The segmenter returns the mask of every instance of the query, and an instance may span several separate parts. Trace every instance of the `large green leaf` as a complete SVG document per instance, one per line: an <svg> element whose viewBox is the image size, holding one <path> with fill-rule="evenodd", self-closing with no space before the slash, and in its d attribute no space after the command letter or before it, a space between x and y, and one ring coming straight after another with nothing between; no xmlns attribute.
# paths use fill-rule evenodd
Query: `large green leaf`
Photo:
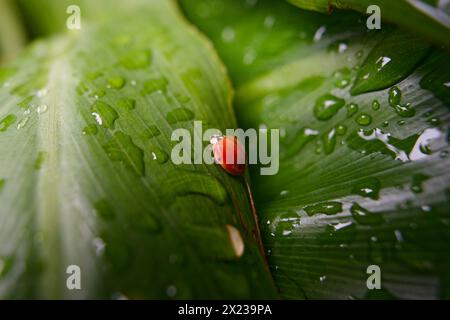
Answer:
<svg viewBox="0 0 450 320"><path fill-rule="evenodd" d="M183 8L190 19L211 38L228 68L236 89L235 106L240 126L279 128L282 134L280 172L273 176L259 176L259 170L252 171L258 212L263 225L264 240L273 274L282 296L290 298L448 298L450 293L450 211L450 161L448 155L448 132L450 121L450 72L447 54L434 49L404 31L385 26L382 31L367 33L364 19L355 13L337 12L330 16L295 9L278 1L182 0ZM381 267L382 290L368 290L366 270L371 264Z"/></svg>
<svg viewBox="0 0 450 320"><path fill-rule="evenodd" d="M443 44L448 50L450 47L450 5L448 1L432 0L286 0L289 2L302 8L313 10L325 13L331 13L335 8L342 9L351 9L365 14L369 6L377 5L379 7L382 20L401 25L408 28L414 32L438 44Z"/></svg>
<svg viewBox="0 0 450 320"><path fill-rule="evenodd" d="M275 297L275 289L253 233L255 228L244 186L217 166L205 165L174 165L168 158L172 149L171 134L175 128L185 128L195 135L192 119L205 121L203 126L221 129L236 127L231 101L231 90L222 66L207 41L182 19L173 2L164 0L152 1L118 1L113 7L109 1L87 1L80 4L83 15L82 28L34 45L15 64L0 70L0 298L240 298ZM68 290L66 269L70 264L81 267L81 290ZM58 8L61 1L45 2Z"/></svg>

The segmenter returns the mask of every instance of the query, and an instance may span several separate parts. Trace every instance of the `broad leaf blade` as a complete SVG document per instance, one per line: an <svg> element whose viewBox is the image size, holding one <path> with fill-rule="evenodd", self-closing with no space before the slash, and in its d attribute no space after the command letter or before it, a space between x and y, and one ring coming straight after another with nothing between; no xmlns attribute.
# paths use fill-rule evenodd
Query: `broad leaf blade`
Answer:
<svg viewBox="0 0 450 320"><path fill-rule="evenodd" d="M386 0L289 0L287 1L301 8L311 10L327 13L331 13L335 8L355 10L365 15L369 6L377 5L380 9L381 19L407 28L415 33L419 34L426 39L438 44L445 46L447 49L450 48L450 7L447 1L410 0L398 0L394 1Z"/></svg>
<svg viewBox="0 0 450 320"><path fill-rule="evenodd" d="M448 105L450 72L447 67L448 54L435 50L412 70L392 62L390 73L403 80L392 85L390 77L381 77L368 85L374 92L351 96L350 90L360 70L366 69L373 48L382 58L392 49L380 41L395 32L391 29L367 34L365 24L357 21L361 18L353 14L336 12L331 17L304 11L295 11L285 4L266 1L256 3L237 1L185 1L182 5L190 19L211 38L229 69L237 88L235 105L240 124L249 127L280 128L282 133L280 171L276 176L259 176L259 170L254 170L252 178L272 271L282 295L289 298L446 298L449 294L450 235L448 227L450 178L448 135L450 116ZM371 264L381 267L382 291L367 290L367 269ZM235 15L246 19L237 19L232 23L226 18ZM409 34L400 39L407 45ZM412 49L410 55L412 60L416 52ZM250 60L247 52L253 53Z"/></svg>
<svg viewBox="0 0 450 320"><path fill-rule="evenodd" d="M175 128L186 128L191 134L200 135L191 120L203 120L206 127L223 129L236 127L230 103L231 90L222 66L206 41L182 19L171 1L134 1L109 9L109 2L102 2L103 17L99 21L84 19L82 29L34 45L23 58L4 71L1 80L0 146L1 150L0 182L0 298L229 298L274 297L274 286L252 234L254 226L244 186L217 167L209 165L173 165L169 158L172 147L171 134ZM66 269L72 264L81 267L81 290L68 290ZM90 7L82 7L83 12L90 12ZM244 253L235 249L242 247L244 243Z"/></svg>

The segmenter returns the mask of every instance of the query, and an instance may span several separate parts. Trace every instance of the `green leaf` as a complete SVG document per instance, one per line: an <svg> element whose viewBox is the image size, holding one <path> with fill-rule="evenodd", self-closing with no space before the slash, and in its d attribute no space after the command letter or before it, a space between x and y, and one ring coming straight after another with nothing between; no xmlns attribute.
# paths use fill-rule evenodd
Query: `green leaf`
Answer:
<svg viewBox="0 0 450 320"><path fill-rule="evenodd" d="M0 97L2 104L0 108L0 298L274 298L276 294L272 280L253 234L255 227L244 185L217 166L205 165L174 165L169 159L172 148L171 133L178 128L185 128L193 135L200 135L191 120L202 120L206 126L223 130L237 126L230 104L231 89L222 65L207 41L181 17L173 2L164 0L153 1L135 0L112 6L108 1L82 2L83 21L81 30L72 30L51 39L34 43L20 60L1 72ZM67 267L75 264L81 268L81 290L69 290L66 285ZM59 7L63 1L46 2L42 4ZM40 17L48 23L46 14ZM39 26L38 15L34 22Z"/></svg>
<svg viewBox="0 0 450 320"><path fill-rule="evenodd" d="M385 39L381 42L372 50L359 70L354 84L351 90L351 94L355 95L370 91L374 91L387 88L399 82L411 73L424 58L429 53L430 45L416 37L402 31L397 30L388 34Z"/></svg>
<svg viewBox="0 0 450 320"><path fill-rule="evenodd" d="M436 49L426 54L427 44L417 45L412 35L390 28L368 33L360 16L350 12L337 12L330 16L292 9L289 5L273 1L214 1L182 0L183 8L190 19L210 37L228 68L236 90L235 108L241 126L281 129L280 170L275 176L260 176L258 168L252 171L254 192L271 269L282 296L289 298L389 299L396 298L448 298L450 294L450 234L449 230L450 178L449 138L450 116L449 108L450 84L449 55ZM358 78L361 70L372 70L369 64L379 56L400 54L404 57L394 59L386 72L367 80L363 87ZM372 264L381 268L381 290L368 290L366 283L369 276L367 269ZM409 57L395 42L382 40L395 37L410 50ZM426 31L430 25L416 24ZM356 92L352 96L351 87L356 86Z"/></svg>
<svg viewBox="0 0 450 320"><path fill-rule="evenodd" d="M325 13L331 13L335 8L355 10L366 15L369 6L377 5L380 9L381 19L404 27L422 36L423 38L444 46L448 49L450 48L450 9L448 2L432 0L414 0L412 1L404 0L305 0L286 0L289 2L303 9L313 10ZM370 10L370 14L374 13Z"/></svg>

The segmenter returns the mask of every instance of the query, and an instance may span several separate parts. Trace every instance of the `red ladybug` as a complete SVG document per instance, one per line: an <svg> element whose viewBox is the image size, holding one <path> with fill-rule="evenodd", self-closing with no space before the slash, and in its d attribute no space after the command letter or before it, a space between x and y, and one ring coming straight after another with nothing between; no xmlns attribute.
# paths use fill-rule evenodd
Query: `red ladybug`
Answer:
<svg viewBox="0 0 450 320"><path fill-rule="evenodd" d="M236 136L213 136L211 139L212 148L215 162L220 164L223 169L232 175L239 176L243 175L246 169L246 158L245 149L239 141Z"/></svg>
<svg viewBox="0 0 450 320"><path fill-rule="evenodd" d="M256 211L251 190L249 183L244 175L246 168L246 158L245 149L236 136L219 136L217 135L212 137L210 141L211 143L215 162L221 166L227 172L232 175L241 177L247 189L250 204L255 224L255 228L253 231L253 235L258 244L258 246L262 256L265 257L265 253L261 238L261 233L260 233L258 217Z"/></svg>

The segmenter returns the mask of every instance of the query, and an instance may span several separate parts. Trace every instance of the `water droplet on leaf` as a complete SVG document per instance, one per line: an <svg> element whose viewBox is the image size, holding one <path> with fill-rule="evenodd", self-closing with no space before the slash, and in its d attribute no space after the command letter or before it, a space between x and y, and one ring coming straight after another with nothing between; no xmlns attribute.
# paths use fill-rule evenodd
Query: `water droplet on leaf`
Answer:
<svg viewBox="0 0 450 320"><path fill-rule="evenodd" d="M108 79L108 83L111 88L116 89L120 89L124 86L126 81L125 80L123 77L119 76L113 76Z"/></svg>
<svg viewBox="0 0 450 320"><path fill-rule="evenodd" d="M159 148L154 148L151 153L152 159L153 160L161 164L163 164L167 162L169 158L169 157L165 151Z"/></svg>
<svg viewBox="0 0 450 320"><path fill-rule="evenodd" d="M82 134L85 135L94 135L96 134L98 130L96 125L94 124L90 124L88 125L83 129Z"/></svg>
<svg viewBox="0 0 450 320"><path fill-rule="evenodd" d="M130 111L134 109L135 109L136 104L136 100L129 98L120 98L117 102L117 104L116 105L119 110L126 111Z"/></svg>
<svg viewBox="0 0 450 320"><path fill-rule="evenodd" d="M357 117L356 121L359 125L363 126L367 126L371 124L372 120L371 116L367 114L363 113L362 113Z"/></svg>
<svg viewBox="0 0 450 320"><path fill-rule="evenodd" d="M151 94L155 92L161 92L165 93L168 84L168 80L166 78L162 77L161 78L157 78L146 80L143 84L143 88L141 92L143 96L144 95Z"/></svg>
<svg viewBox="0 0 450 320"><path fill-rule="evenodd" d="M342 99L330 94L325 94L317 99L314 108L314 114L318 120L322 120L323 121L328 120L334 116L345 104L345 100Z"/></svg>
<svg viewBox="0 0 450 320"><path fill-rule="evenodd" d="M0 120L0 132L4 132L5 131L16 121L17 117L14 115L11 114L4 117L4 118Z"/></svg>
<svg viewBox="0 0 450 320"><path fill-rule="evenodd" d="M114 123L118 116L117 112L108 104L101 101L96 101L93 105L91 110L95 120L99 125L104 127L105 128L114 128Z"/></svg>
<svg viewBox="0 0 450 320"><path fill-rule="evenodd" d="M342 203L335 201L327 201L329 202L324 202L313 205L308 206L304 208L305 212L310 216L317 214L321 214L332 215L342 212Z"/></svg>
<svg viewBox="0 0 450 320"><path fill-rule="evenodd" d="M350 211L353 217L359 224L366 225L376 225L380 224L384 222L384 217L380 214L376 214L371 212L357 203L354 203L351 207Z"/></svg>
<svg viewBox="0 0 450 320"><path fill-rule="evenodd" d="M355 184L355 185L352 189L352 193L353 193L376 200L380 199L379 198L379 193L381 186L381 182L376 178L372 177L361 180Z"/></svg>
<svg viewBox="0 0 450 320"><path fill-rule="evenodd" d="M117 131L114 135L109 142L104 145L103 147L109 158L114 161L118 161L126 167L134 172L139 176L143 176L145 172L145 166L143 158L144 154L142 150L134 144L131 138L127 135L120 131Z"/></svg>
<svg viewBox="0 0 450 320"><path fill-rule="evenodd" d="M182 107L181 108L177 108L167 113L166 118L167 122L170 124L174 124L180 122L188 121L194 119L194 113L189 109Z"/></svg>

